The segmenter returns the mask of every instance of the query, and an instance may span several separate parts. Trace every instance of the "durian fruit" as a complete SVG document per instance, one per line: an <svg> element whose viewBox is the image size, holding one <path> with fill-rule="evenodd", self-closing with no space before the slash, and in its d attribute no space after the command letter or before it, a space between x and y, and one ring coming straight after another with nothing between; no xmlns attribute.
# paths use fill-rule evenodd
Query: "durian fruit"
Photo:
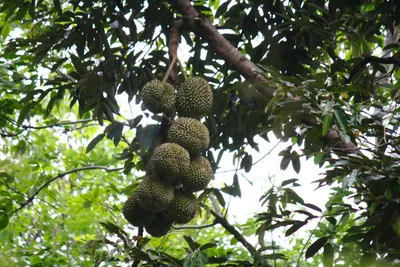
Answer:
<svg viewBox="0 0 400 267"><path fill-rule="evenodd" d="M187 223L195 217L197 212L199 208L199 204L195 196L190 192L185 191L181 189L175 191L174 198L169 207L165 210L163 212L166 217L170 222L179 224L183 224Z"/></svg>
<svg viewBox="0 0 400 267"><path fill-rule="evenodd" d="M211 109L213 102L213 93L211 88L206 80L200 77L192 77L187 80L181 84L177 91L176 100L176 107L179 115L181 116L198 118L203 116L208 113Z"/></svg>
<svg viewBox="0 0 400 267"><path fill-rule="evenodd" d="M170 127L167 134L167 138L168 142L176 143L180 145L186 149L190 155L199 155L203 151L207 149L210 143L209 131L206 126L199 121L192 118L182 117L175 120Z"/></svg>
<svg viewBox="0 0 400 267"><path fill-rule="evenodd" d="M154 218L151 222L145 225L145 229L147 233L154 237L160 237L166 235L170 229L172 225L170 221L166 219L165 215L162 213L157 213Z"/></svg>
<svg viewBox="0 0 400 267"><path fill-rule="evenodd" d="M130 195L130 196L123 205L122 212L123 215L128 222L134 226L143 226L151 222L153 218L154 214L153 212L147 210L140 206L140 205L137 199L137 191Z"/></svg>
<svg viewBox="0 0 400 267"><path fill-rule="evenodd" d="M173 187L168 184L166 184L159 179L154 176L146 176L143 180L139 185L137 191L137 199L140 205L145 209L155 212L161 211L167 208L171 203L174 197L174 191Z"/></svg>
<svg viewBox="0 0 400 267"><path fill-rule="evenodd" d="M141 97L143 101L145 107L149 110L154 113L169 112L174 108L175 102L175 88L171 84L164 82L155 79L145 84L142 89L141 93Z"/></svg>
<svg viewBox="0 0 400 267"><path fill-rule="evenodd" d="M184 188L188 191L192 192L196 192L202 190L207 187L208 184L211 180L213 176L213 171L210 162L206 158L202 156L198 156L192 160L190 165L189 170L185 176L181 181Z"/></svg>
<svg viewBox="0 0 400 267"><path fill-rule="evenodd" d="M187 150L181 146L177 144L173 143L164 143L156 148L150 161L150 169L156 176L160 177L164 180L169 181L175 181L181 178L188 170L190 163L190 156Z"/></svg>

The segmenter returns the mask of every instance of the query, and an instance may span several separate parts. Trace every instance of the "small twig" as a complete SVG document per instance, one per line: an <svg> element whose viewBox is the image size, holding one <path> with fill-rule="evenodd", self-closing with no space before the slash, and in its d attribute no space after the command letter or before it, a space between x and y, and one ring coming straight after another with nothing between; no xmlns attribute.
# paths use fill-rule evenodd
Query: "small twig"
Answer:
<svg viewBox="0 0 400 267"><path fill-rule="evenodd" d="M271 154L277 147L282 141L283 140L279 140L274 146L274 147L270 149L272 150L270 150L258 160L256 162L252 163L251 167L252 166L253 166L257 164L267 156ZM217 174L232 172L235 172L239 170L241 170L245 167L241 168L239 168L223 171L214 173Z"/></svg>
<svg viewBox="0 0 400 267"><path fill-rule="evenodd" d="M9 215L10 216L15 213L22 209L33 201L36 196L45 188L51 184L53 182L69 174L74 173L81 171L90 170L100 169L109 172L117 171L125 169L123 168L125 167L115 168L111 169L104 166L87 166L85 167L77 168L61 173L47 181L32 194L25 202L20 205L20 207L12 211Z"/></svg>
<svg viewBox="0 0 400 267"><path fill-rule="evenodd" d="M68 125L78 124L83 123L94 121L93 119L84 119L86 120L74 121L65 121L59 122L52 124L42 126L38 126L22 125L20 126L24 129L36 129L36 130L49 128L61 126Z"/></svg>
<svg viewBox="0 0 400 267"><path fill-rule="evenodd" d="M201 225L186 225L180 226L172 225L172 228L176 230L193 229L199 229L208 228L213 226L217 224L217 222L213 222L213 223Z"/></svg>

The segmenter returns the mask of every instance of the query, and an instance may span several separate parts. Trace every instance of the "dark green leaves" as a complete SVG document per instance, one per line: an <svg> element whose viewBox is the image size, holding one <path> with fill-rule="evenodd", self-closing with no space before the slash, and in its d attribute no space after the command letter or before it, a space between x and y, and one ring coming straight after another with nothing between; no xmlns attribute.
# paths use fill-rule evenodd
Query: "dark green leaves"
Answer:
<svg viewBox="0 0 400 267"><path fill-rule="evenodd" d="M327 237L323 237L318 239L313 243L311 244L307 250L305 255L306 259L307 259L314 256L326 243L328 240L328 238Z"/></svg>
<svg viewBox="0 0 400 267"><path fill-rule="evenodd" d="M323 257L323 266L326 267L331 267L333 266L334 256L334 250L333 246L329 243L328 243L324 246Z"/></svg>
<svg viewBox="0 0 400 267"><path fill-rule="evenodd" d="M7 226L9 222L9 218L7 214L4 210L0 210L0 230L1 230L7 227Z"/></svg>
<svg viewBox="0 0 400 267"><path fill-rule="evenodd" d="M233 179L233 181L232 185L221 188L221 191L226 193L235 197L238 196L239 198L241 197L241 193L238 176L237 173L235 173Z"/></svg>
<svg viewBox="0 0 400 267"><path fill-rule="evenodd" d="M100 134L98 135L94 138L92 140L88 145L86 149L86 154L90 152L105 136L105 134Z"/></svg>
<svg viewBox="0 0 400 267"><path fill-rule="evenodd" d="M117 146L120 141L122 136L122 133L124 126L125 125L119 122L115 121L112 124L108 125L104 131L105 135L106 133L107 138L114 141L114 145Z"/></svg>

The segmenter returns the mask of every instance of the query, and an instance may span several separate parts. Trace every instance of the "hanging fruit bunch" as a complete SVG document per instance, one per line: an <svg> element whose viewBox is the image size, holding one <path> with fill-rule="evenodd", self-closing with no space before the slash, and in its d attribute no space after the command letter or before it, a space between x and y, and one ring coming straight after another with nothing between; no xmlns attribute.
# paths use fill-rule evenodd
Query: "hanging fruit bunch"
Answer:
<svg viewBox="0 0 400 267"><path fill-rule="evenodd" d="M175 108L179 117L171 123L166 136L166 142L157 147L149 161L145 177L139 185L136 191L128 198L123 207L122 212L125 218L134 226L143 226L151 236L158 237L166 235L173 224L186 224L195 217L200 207L195 192L205 189L213 176L213 172L210 162L200 154L209 147L210 141L209 132L206 126L199 120L210 111L213 103L213 92L207 81L199 77L193 77L185 80L176 90L170 83L157 80L150 81L142 88L141 95L144 106L153 113L159 113L170 114Z"/></svg>

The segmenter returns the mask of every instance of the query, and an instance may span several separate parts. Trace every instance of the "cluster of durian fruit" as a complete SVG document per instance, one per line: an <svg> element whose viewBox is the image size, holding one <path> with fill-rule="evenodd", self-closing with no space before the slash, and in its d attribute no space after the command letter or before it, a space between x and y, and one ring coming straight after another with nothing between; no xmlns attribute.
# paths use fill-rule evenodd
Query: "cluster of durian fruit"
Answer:
<svg viewBox="0 0 400 267"><path fill-rule="evenodd" d="M175 109L180 116L170 124L167 134L166 142L157 147L149 161L145 176L137 188L124 204L122 211L125 218L134 226L143 226L148 233L154 237L160 237L166 235L171 228L173 224L186 224L195 217L200 207L197 199L194 193L206 188L213 176L213 172L210 162L200 154L207 149L210 143L209 132L206 126L199 120L210 111L213 101L213 93L207 81L199 77L193 77L184 81L176 90L171 84L157 80L150 81L142 88L141 97L146 108L153 113L163 113L168 114Z"/></svg>

